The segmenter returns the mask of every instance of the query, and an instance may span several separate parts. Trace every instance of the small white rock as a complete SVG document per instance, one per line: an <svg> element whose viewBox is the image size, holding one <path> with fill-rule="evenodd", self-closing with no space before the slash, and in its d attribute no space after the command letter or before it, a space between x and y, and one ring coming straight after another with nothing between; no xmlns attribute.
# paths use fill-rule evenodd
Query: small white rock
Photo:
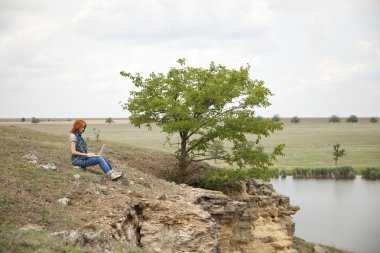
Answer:
<svg viewBox="0 0 380 253"><path fill-rule="evenodd" d="M53 163L49 163L47 164L42 164L37 167L40 167L44 169L58 170L58 167Z"/></svg>
<svg viewBox="0 0 380 253"><path fill-rule="evenodd" d="M59 203L64 206L67 206L69 204L70 200L69 199L65 197L66 198L62 198L58 200L58 204Z"/></svg>
<svg viewBox="0 0 380 253"><path fill-rule="evenodd" d="M74 178L77 180L81 179L80 178L80 176L81 175L78 174L74 175Z"/></svg>

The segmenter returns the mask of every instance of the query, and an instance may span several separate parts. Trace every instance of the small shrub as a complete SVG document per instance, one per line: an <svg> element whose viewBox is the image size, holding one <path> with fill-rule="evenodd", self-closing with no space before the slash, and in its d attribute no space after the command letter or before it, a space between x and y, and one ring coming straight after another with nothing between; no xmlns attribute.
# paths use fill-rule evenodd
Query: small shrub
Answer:
<svg viewBox="0 0 380 253"><path fill-rule="evenodd" d="M271 169L259 168L253 168L247 169L239 168L230 170L226 169L212 169L205 171L198 176L198 184L197 186L202 188L226 192L236 192L241 190L242 181L248 179L261 179L267 181L275 175L275 170Z"/></svg>
<svg viewBox="0 0 380 253"><path fill-rule="evenodd" d="M357 123L358 121L358 119L356 115L352 115L346 119L346 122L349 123Z"/></svg>
<svg viewBox="0 0 380 253"><path fill-rule="evenodd" d="M293 178L298 179L308 179L312 178L321 179L354 179L355 177L355 173L352 167L346 166L347 167L329 168L297 168L293 170Z"/></svg>
<svg viewBox="0 0 380 253"><path fill-rule="evenodd" d="M113 119L110 117L105 120L105 122L109 124L114 123Z"/></svg>
<svg viewBox="0 0 380 253"><path fill-rule="evenodd" d="M93 134L94 132L96 142L99 142L100 140L100 130L96 130L96 128L93 128Z"/></svg>
<svg viewBox="0 0 380 253"><path fill-rule="evenodd" d="M329 122L332 123L337 123L341 121L339 117L335 115L333 115L329 118Z"/></svg>
<svg viewBox="0 0 380 253"><path fill-rule="evenodd" d="M373 180L380 179L380 168L376 168L372 167L370 168L366 168L363 172L363 176L362 176L364 179L368 179Z"/></svg>
<svg viewBox="0 0 380 253"><path fill-rule="evenodd" d="M378 121L379 120L375 117L371 117L369 120L369 122L373 123L377 123Z"/></svg>
<svg viewBox="0 0 380 253"><path fill-rule="evenodd" d="M300 119L296 116L294 116L291 120L290 122L296 124L300 122Z"/></svg>
<svg viewBox="0 0 380 253"><path fill-rule="evenodd" d="M33 117L31 121L34 125L35 124L40 123L40 120L37 118Z"/></svg>

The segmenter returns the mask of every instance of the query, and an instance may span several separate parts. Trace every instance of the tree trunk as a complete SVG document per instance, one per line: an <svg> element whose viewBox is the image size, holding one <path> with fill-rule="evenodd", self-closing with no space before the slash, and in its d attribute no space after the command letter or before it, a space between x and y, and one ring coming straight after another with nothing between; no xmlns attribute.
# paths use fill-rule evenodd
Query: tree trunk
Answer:
<svg viewBox="0 0 380 253"><path fill-rule="evenodd" d="M179 161L179 167L178 165L179 173L179 180L183 181L186 174L187 168L189 164L188 160L187 151L187 141L188 133L186 132L182 132L180 133L181 141L181 145L178 159Z"/></svg>

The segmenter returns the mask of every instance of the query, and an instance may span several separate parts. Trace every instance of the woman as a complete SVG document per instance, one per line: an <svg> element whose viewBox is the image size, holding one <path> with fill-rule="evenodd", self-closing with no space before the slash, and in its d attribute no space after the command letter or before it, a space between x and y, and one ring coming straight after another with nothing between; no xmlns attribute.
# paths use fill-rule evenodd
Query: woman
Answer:
<svg viewBox="0 0 380 253"><path fill-rule="evenodd" d="M72 156L72 164L75 166L86 167L90 166L99 165L104 172L108 175L111 180L117 179L121 176L120 172L113 171L112 167L108 161L104 157L100 155L96 155L93 153L87 153L87 145L81 135L85 130L87 126L86 122L82 120L76 120L74 124L69 138Z"/></svg>

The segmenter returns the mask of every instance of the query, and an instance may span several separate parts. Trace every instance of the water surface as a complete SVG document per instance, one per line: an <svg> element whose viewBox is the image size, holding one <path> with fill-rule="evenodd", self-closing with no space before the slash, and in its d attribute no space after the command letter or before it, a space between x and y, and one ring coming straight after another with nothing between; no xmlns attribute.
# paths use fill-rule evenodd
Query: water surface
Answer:
<svg viewBox="0 0 380 253"><path fill-rule="evenodd" d="M288 176L284 179L274 179L271 181L276 191L290 197L290 201L292 205L297 205L301 208L294 217L294 221L296 225L295 235L310 242L318 242L324 244L346 249L359 253L380 253L380 180L374 181L363 180L360 175L353 180L294 179Z"/></svg>

